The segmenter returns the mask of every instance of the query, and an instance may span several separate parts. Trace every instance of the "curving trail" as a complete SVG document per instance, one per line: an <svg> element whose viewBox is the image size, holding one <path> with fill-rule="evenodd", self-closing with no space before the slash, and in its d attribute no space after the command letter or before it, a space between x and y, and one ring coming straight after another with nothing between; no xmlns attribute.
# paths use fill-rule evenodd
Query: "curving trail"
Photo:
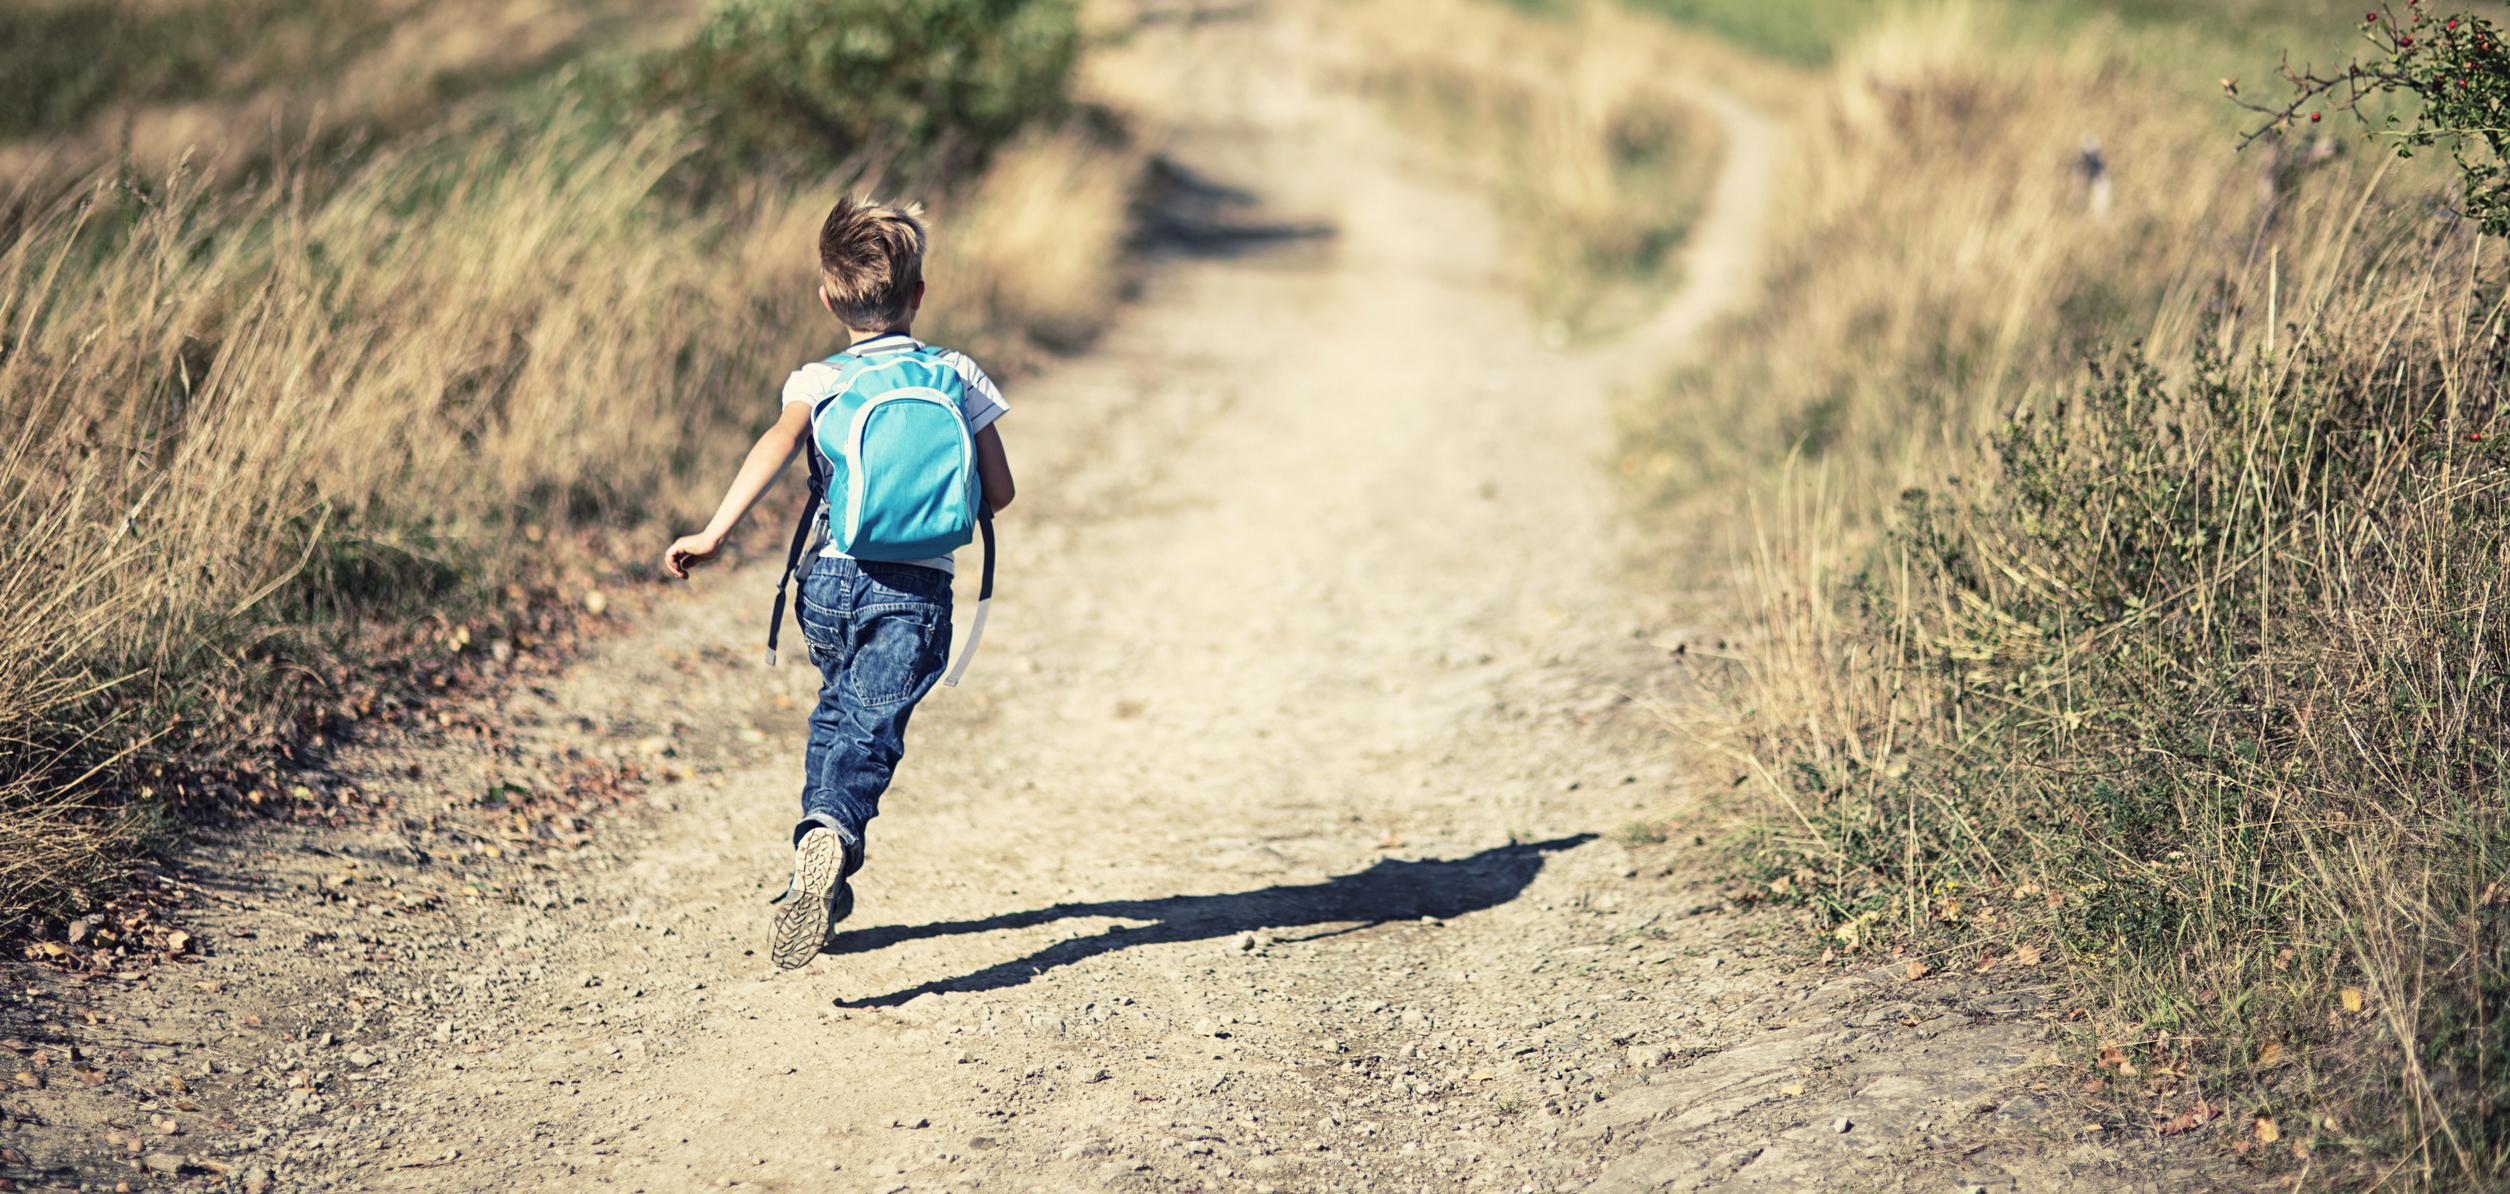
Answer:
<svg viewBox="0 0 2510 1194"><path fill-rule="evenodd" d="M1681 700L1685 674L1652 644L1671 618L1664 596L1624 588L1609 452L1608 386L1662 365L1751 285L1777 139L1750 111L1710 95L1736 149L1693 242L1689 291L1615 350L1568 356L1540 348L1488 210L1326 77L1333 51L1293 9L1154 11L1126 53L1173 161L1262 198L1243 219L1334 231L1241 254L1174 258L1099 350L1015 391L1004 433L1021 473L992 631L966 687L941 691L920 711L838 951L803 972L775 973L765 959L766 898L782 887L810 670L758 668L766 568L711 576L568 676L506 709L514 742L605 757L667 743L686 777L654 788L651 815L558 862L495 861L422 837L251 855L274 876L317 873L324 848L410 882L528 890L533 907L458 901L446 917L385 922L353 901L296 907L243 897L204 924L261 926L196 969L210 982L289 976L309 993L250 1031L200 1029L204 1082L265 1126L241 1154L277 1168L269 1189L833 1190L1626 1191L2065 1182L2118 1171L2119 1157L2041 1147L2014 1072L2042 1032L2031 993L1848 977L1759 944L1776 923L1697 907L1688 843L1631 849L1605 835L1663 800L1674 767L1647 702ZM384 792L415 762L436 790L497 781L525 752L443 748L368 756L364 784ZM319 961L355 934L364 961Z"/></svg>

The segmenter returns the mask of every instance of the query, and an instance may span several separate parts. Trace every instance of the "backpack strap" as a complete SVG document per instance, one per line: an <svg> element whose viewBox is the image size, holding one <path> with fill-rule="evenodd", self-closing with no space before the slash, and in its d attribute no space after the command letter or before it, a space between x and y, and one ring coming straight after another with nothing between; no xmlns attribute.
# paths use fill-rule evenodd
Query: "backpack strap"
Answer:
<svg viewBox="0 0 2510 1194"><path fill-rule="evenodd" d="M771 667L777 664L779 635L787 598L787 587L798 571L814 525L814 518L822 505L825 479L817 447L815 443L806 446L808 454L809 480L804 506L791 540L786 565L778 580L768 633L764 664Z"/></svg>
<svg viewBox="0 0 2510 1194"><path fill-rule="evenodd" d="M943 681L945 686L956 687L964 675L981 641L993 593L996 559L995 534L990 504L980 501L978 505L978 519L984 550L979 599L967 642L956 664Z"/></svg>

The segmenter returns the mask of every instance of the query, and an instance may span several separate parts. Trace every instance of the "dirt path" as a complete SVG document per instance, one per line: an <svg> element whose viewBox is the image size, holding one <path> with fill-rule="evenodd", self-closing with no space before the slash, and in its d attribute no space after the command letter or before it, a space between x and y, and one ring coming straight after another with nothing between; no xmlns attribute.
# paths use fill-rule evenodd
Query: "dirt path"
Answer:
<svg viewBox="0 0 2510 1194"><path fill-rule="evenodd" d="M37 1156L17 1176L286 1190L988 1190L1441 1191L2126 1188L2123 1172L2200 1185L2069 1130L2023 1069L2047 1018L2031 992L1863 979L1801 963L1778 923L1700 907L1690 843L1632 849L1605 835L1661 802L1674 773L1646 701L1683 698L1663 597L1619 588L1605 388L1643 349L1576 358L1540 348L1488 211L1328 81L1301 22L1261 6L1147 24L1131 51L1177 162L1262 196L1256 219L1330 225L1331 239L1161 266L1138 308L1098 352L1016 392L1005 433L1021 469L993 629L968 683L924 706L837 952L798 973L768 966L765 900L782 886L811 671L757 667L765 570L714 575L555 685L514 699L490 746L455 736L353 760L370 789L459 795L548 780L532 760L630 758L663 775L644 814L603 824L589 849L512 859L486 841L416 828L351 839L275 828L225 846L224 903L198 917L218 947L184 978L10 996L11 1022L62 1032L80 998L122 1010L96 1031L138 1105L100 1140L32 1096L7 1105ZM1700 231L1695 290L1640 339L1668 353L1748 282L1771 154L1740 154Z"/></svg>

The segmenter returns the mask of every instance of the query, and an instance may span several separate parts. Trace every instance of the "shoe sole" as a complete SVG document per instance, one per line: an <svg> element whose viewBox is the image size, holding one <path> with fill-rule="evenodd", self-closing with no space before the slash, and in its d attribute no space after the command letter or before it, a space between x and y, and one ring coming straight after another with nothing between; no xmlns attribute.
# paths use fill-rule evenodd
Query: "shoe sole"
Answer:
<svg viewBox="0 0 2510 1194"><path fill-rule="evenodd" d="M850 914L850 891L844 888L841 873L844 855L843 843L836 833L823 829L808 833L797 850L796 872L790 897L774 921L770 954L777 967L791 969L806 965L819 955L832 921L830 896L833 888L841 894Z"/></svg>

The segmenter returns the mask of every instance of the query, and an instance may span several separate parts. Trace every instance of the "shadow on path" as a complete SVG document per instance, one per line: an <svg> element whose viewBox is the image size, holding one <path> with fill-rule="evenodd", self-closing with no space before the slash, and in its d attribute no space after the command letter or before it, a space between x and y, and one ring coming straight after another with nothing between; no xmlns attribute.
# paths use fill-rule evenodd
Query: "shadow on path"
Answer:
<svg viewBox="0 0 2510 1194"><path fill-rule="evenodd" d="M1334 229L1325 224L1268 222L1254 218L1262 203L1255 193L1206 177L1164 156L1153 156L1148 162L1134 200L1132 246L1144 253L1211 258L1237 256L1274 246L1333 237Z"/></svg>
<svg viewBox="0 0 2510 1194"><path fill-rule="evenodd" d="M1038 926L1065 919L1103 917L1154 921L1145 927L1116 926L1102 934L1060 942L1025 957L987 967L962 977L938 979L892 993L837 1003L852 1008L896 1006L928 992L993 990L1025 984L1043 972L1123 948L1218 938L1253 930L1335 925L1304 939L1331 936L1383 923L1428 917L1449 918L1494 907L1515 898L1539 874L1547 855L1595 840L1591 833L1545 841L1494 848L1461 859L1412 861L1381 860L1363 871L1316 884L1271 887L1250 892L1057 905L974 920L870 928L837 934L828 952L840 955L863 953L910 941Z"/></svg>

